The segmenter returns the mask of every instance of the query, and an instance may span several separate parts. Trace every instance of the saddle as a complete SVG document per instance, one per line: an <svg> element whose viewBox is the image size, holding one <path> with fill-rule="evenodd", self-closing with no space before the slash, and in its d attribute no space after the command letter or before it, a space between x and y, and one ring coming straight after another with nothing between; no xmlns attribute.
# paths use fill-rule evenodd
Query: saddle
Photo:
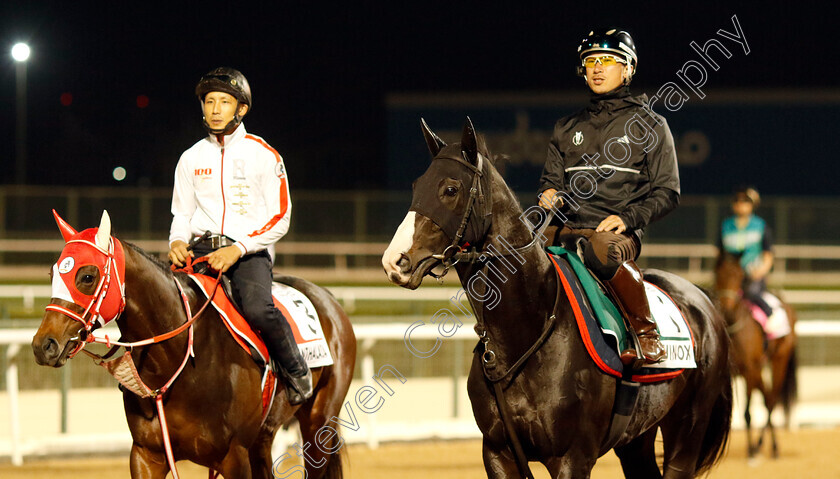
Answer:
<svg viewBox="0 0 840 479"><path fill-rule="evenodd" d="M332 365L333 360L327 344L317 311L306 295L290 286L275 281L272 286L272 294L275 307L279 309L288 322L297 345L310 368L314 368ZM250 354L259 367L264 367L269 361L268 351L258 333L252 329L243 316L241 308L235 301L229 277L222 275L219 284L219 288L214 294L212 304L219 313L225 325L239 345ZM217 275L213 274L205 257L194 259L188 257L188 264L177 271L186 272L207 297L214 288Z"/></svg>
<svg viewBox="0 0 840 479"><path fill-rule="evenodd" d="M668 380L678 376L686 368L695 368L693 336L687 322L672 299L654 284L646 281L645 288L657 328L668 352L668 357L660 363L647 365L637 370L624 366L619 357L621 351L626 349L630 340L625 322L614 300L596 277L584 264L579 255L559 246L551 246L547 251L554 265L573 310L578 328L590 357L603 372L612 376L636 382L650 383Z"/></svg>

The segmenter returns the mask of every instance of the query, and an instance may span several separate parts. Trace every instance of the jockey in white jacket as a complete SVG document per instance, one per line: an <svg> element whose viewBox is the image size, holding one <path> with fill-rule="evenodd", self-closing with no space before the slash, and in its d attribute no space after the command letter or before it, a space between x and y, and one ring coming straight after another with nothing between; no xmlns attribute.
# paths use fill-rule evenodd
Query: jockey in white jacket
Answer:
<svg viewBox="0 0 840 479"><path fill-rule="evenodd" d="M260 137L246 133L244 124L240 124L231 134L223 136L221 142L214 134L205 137L183 153L176 168L172 207L173 219L169 238L170 244L177 239L188 243L193 236L199 236L206 231L232 238L243 255L266 249L273 255L273 245L286 234L289 228L292 206L285 167L281 156Z"/></svg>
<svg viewBox="0 0 840 479"><path fill-rule="evenodd" d="M276 371L286 377L288 399L293 405L305 402L313 393L311 373L295 342L291 329L283 315L274 305L271 294L273 255L273 245L288 232L291 211L288 182L282 157L260 137L246 133L242 119L252 105L250 88L246 79L239 71L228 68L217 68L203 77L195 88L204 114L204 125L209 134L183 153L176 168L172 205L173 219L169 235L170 248L169 257L173 264L182 266L188 256L206 255L208 264L230 278L234 297L249 324L259 332L267 347ZM210 235L195 244L191 252L187 243L209 231Z"/></svg>

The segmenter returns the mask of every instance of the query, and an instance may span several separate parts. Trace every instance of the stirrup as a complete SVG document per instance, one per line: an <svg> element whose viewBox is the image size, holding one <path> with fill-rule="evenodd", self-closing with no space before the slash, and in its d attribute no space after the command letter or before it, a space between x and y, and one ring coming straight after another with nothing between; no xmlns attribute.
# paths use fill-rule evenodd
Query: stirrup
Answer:
<svg viewBox="0 0 840 479"><path fill-rule="evenodd" d="M305 375L298 377L293 377L284 370L283 371L286 380L285 382L287 397L290 404L294 406L302 404L312 397L313 393L313 385L311 369L307 367L307 371Z"/></svg>

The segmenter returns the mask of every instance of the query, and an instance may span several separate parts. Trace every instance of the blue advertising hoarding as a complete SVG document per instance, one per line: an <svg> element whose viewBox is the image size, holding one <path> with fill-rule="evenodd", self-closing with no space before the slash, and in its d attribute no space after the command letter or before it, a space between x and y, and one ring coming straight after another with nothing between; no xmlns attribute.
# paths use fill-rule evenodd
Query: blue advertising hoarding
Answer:
<svg viewBox="0 0 840 479"><path fill-rule="evenodd" d="M652 108L667 119L673 133L678 151L683 195L728 194L736 184L750 183L768 195L838 195L840 191L836 186L838 153L837 124L840 117L840 90L807 91L777 90L710 91L701 99L693 96L676 111L668 111L661 101ZM391 95L388 99L388 189L407 191L413 180L425 170L429 156L419 126L421 117L446 141L458 141L465 117L470 116L479 132L485 134L492 153L508 155L497 165L512 188L523 195L536 191L550 135L556 120L586 106L589 97L583 92L566 93L420 94Z"/></svg>

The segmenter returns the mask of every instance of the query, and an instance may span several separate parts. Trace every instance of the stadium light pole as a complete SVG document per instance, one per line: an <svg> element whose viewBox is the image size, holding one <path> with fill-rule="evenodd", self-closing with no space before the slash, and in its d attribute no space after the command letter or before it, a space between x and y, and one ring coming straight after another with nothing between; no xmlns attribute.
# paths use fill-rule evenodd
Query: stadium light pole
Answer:
<svg viewBox="0 0 840 479"><path fill-rule="evenodd" d="M14 45L11 51L12 56L16 63L16 174L16 184L23 185L26 181L26 159L27 155L26 144L27 129L26 120L26 63L30 56L31 51L29 46L25 43L20 42Z"/></svg>

